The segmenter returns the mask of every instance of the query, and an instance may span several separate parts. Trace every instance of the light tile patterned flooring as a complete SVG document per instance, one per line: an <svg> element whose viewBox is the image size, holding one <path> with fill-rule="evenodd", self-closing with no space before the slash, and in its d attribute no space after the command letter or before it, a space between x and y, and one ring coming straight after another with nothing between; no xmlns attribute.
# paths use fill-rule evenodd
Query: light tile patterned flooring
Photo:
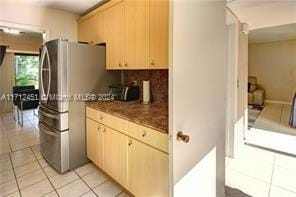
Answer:
<svg viewBox="0 0 296 197"><path fill-rule="evenodd" d="M110 180L107 176L91 163L89 163L77 169L64 174L60 174L51 167L49 165L43 158L40 152L39 145L38 117L33 116L32 111L27 111L24 116L24 127L20 127L13 118L12 114L3 115L0 121L0 138L1 142L0 151L0 196L15 197L21 196L26 197L37 197L41 196L48 197L53 197L57 196L66 197L73 197L78 196L89 197L93 197L97 196L102 197L129 197L120 186Z"/></svg>
<svg viewBox="0 0 296 197"><path fill-rule="evenodd" d="M241 153L237 159L226 158L226 185L238 189L251 196L258 197L296 197L296 158L289 156L273 152L250 146L245 145Z"/></svg>

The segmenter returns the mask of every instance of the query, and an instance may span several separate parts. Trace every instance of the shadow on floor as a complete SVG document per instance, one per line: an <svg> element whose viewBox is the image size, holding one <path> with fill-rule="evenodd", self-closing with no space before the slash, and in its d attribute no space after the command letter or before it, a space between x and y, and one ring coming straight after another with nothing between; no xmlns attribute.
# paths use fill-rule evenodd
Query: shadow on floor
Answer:
<svg viewBox="0 0 296 197"><path fill-rule="evenodd" d="M225 187L225 197L251 197L250 195L246 194L241 191L237 189L226 186Z"/></svg>

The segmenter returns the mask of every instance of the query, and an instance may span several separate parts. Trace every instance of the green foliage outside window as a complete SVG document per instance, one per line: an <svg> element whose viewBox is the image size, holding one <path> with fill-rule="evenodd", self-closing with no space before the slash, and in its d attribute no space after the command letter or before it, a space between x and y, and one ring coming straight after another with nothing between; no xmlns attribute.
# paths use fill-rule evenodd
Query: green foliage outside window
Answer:
<svg viewBox="0 0 296 197"><path fill-rule="evenodd" d="M39 57L37 56L20 55L16 55L15 58L15 82L16 86L22 86L31 85L35 85L35 88L38 88L39 84L38 80L39 76Z"/></svg>

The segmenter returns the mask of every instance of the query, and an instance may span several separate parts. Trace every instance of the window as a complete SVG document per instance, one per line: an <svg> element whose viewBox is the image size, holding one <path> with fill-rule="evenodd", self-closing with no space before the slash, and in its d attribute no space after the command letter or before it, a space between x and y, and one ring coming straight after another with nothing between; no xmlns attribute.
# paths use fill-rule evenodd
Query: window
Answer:
<svg viewBox="0 0 296 197"><path fill-rule="evenodd" d="M39 56L30 54L31 55L25 54L15 54L15 82L16 86L22 86L31 85L35 85L36 90L39 86L39 80L38 82L39 74Z"/></svg>

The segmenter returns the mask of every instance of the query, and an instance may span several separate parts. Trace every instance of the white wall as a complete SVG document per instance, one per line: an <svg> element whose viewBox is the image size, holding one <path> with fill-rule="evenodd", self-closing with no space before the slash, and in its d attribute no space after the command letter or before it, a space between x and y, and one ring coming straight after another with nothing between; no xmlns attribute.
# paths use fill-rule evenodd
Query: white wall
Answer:
<svg viewBox="0 0 296 197"><path fill-rule="evenodd" d="M284 41L280 41L263 43L255 43L249 45L249 76L257 76L258 83L261 87L265 89L266 100L276 101L281 102L291 102L296 91L296 40L288 40Z"/></svg>
<svg viewBox="0 0 296 197"><path fill-rule="evenodd" d="M6 53L3 63L0 68L0 93L2 97L2 94L7 95L7 94L11 95L12 93L12 88L14 85L14 53ZM1 113L12 112L12 105L13 107L11 100L9 101L1 100L0 103L0 115L1 117Z"/></svg>
<svg viewBox="0 0 296 197"><path fill-rule="evenodd" d="M6 23L15 23L19 25L24 25L33 26L37 28L41 28L43 30L49 30L49 39L53 39L63 37L61 38L66 38L72 41L77 41L77 24L76 19L80 16L60 10L42 7L35 5L29 4L15 0L0 0L0 24L2 25Z"/></svg>

